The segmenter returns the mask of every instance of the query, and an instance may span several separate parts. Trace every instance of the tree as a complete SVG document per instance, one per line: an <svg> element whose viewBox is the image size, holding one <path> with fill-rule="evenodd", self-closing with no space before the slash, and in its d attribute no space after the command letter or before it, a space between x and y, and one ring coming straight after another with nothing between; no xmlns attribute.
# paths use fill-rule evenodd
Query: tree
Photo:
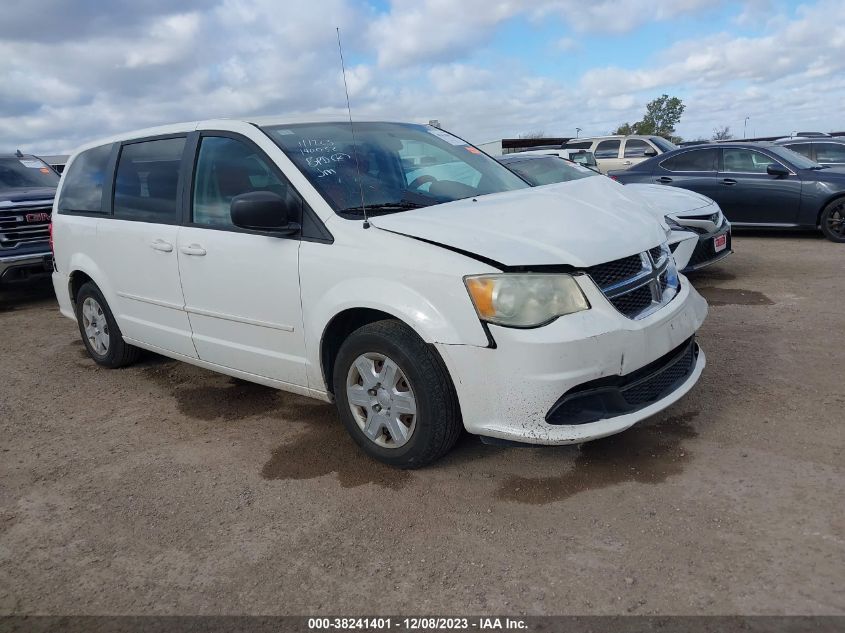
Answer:
<svg viewBox="0 0 845 633"><path fill-rule="evenodd" d="M544 130L540 129L539 130L527 132L519 134L518 138L523 139L534 139L547 138L548 136Z"/></svg>
<svg viewBox="0 0 845 633"><path fill-rule="evenodd" d="M725 140L729 140L733 138L733 136L730 132L730 127L726 125L718 128L715 128L713 133L712 140L717 141Z"/></svg>
<svg viewBox="0 0 845 633"><path fill-rule="evenodd" d="M680 120L685 106L679 98L664 94L646 104L646 113L642 120L632 124L626 123L619 126L614 133L624 135L636 134L645 135L657 135L668 139L677 138L673 136L676 126Z"/></svg>
<svg viewBox="0 0 845 633"><path fill-rule="evenodd" d="M663 94L647 104L645 117L636 126L637 134L652 134L668 138L672 136L675 130L675 126L679 123L685 107L680 99Z"/></svg>

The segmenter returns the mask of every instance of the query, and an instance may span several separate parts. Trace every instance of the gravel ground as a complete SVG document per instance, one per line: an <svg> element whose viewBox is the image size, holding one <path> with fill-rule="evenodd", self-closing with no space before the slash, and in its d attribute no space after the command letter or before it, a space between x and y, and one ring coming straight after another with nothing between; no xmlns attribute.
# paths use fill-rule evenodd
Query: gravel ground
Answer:
<svg viewBox="0 0 845 633"><path fill-rule="evenodd" d="M492 448L466 436L446 459L420 472L395 471L364 458L342 430L332 407L151 355L134 367L115 371L98 368L85 354L75 324L59 315L49 288L0 294L2 369L0 388L0 614L414 614L427 613L626 614L845 614L845 465L843 450L845 351L845 247L808 235L744 234L734 239L735 255L692 279L712 305L700 338L709 362L699 386L674 407L618 436L576 447L544 448Z"/></svg>

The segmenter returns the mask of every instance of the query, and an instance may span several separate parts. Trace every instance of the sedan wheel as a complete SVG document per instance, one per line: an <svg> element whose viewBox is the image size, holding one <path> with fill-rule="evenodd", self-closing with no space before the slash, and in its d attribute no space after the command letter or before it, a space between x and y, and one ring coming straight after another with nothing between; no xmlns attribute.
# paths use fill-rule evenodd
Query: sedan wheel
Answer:
<svg viewBox="0 0 845 633"><path fill-rule="evenodd" d="M822 229L826 237L831 240L837 242L845 242L845 199L841 199L833 202L825 208L821 220Z"/></svg>

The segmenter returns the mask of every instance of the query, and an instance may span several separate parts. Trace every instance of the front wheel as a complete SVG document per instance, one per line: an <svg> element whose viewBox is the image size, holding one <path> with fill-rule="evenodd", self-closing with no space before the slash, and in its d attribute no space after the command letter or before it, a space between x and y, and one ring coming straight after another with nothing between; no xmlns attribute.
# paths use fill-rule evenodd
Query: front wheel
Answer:
<svg viewBox="0 0 845 633"><path fill-rule="evenodd" d="M463 427L457 396L445 365L436 352L403 323L393 320L383 320L366 325L353 332L341 346L334 367L333 384L339 415L348 431L365 452L379 461L402 468L417 468L432 462L444 455L455 445Z"/></svg>
<svg viewBox="0 0 845 633"><path fill-rule="evenodd" d="M841 198L832 202L826 206L821 215L821 228L826 238L834 242L841 243L845 243L845 198Z"/></svg>

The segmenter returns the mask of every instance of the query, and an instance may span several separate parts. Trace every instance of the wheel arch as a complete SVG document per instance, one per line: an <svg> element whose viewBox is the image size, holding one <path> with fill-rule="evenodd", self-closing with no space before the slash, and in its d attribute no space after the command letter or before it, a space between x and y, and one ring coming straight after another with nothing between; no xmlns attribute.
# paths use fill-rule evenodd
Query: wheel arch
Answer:
<svg viewBox="0 0 845 633"><path fill-rule="evenodd" d="M72 259L69 266L70 273L68 275L68 292L70 296L71 305L75 307L78 291L85 282L90 281L94 283L100 290L109 304L113 306L114 300L111 287L107 280L107 275L105 275L96 263L86 255L80 253L75 255Z"/></svg>
<svg viewBox="0 0 845 633"><path fill-rule="evenodd" d="M320 341L320 357L321 374L328 392L333 393L334 364L341 346L351 333L363 326L381 320L395 320L401 322L419 335L418 331L404 319L380 309L365 307L354 307L345 309L333 316L324 328Z"/></svg>

